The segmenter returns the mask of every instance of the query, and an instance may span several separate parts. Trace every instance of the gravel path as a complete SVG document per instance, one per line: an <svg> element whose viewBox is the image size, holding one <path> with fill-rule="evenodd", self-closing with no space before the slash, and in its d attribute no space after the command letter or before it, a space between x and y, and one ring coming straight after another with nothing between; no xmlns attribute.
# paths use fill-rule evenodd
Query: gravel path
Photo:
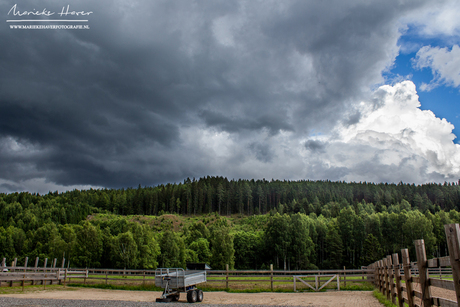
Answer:
<svg viewBox="0 0 460 307"><path fill-rule="evenodd" d="M36 290L4 294L0 294L0 306L79 306L149 306L178 307L188 305L185 294L181 295L179 302L171 303L155 303L155 299L161 296L161 292L109 290L86 288L76 288L68 287L51 290ZM341 291L297 293L229 293L221 292L204 292L204 301L193 305L204 307L211 306L229 307L238 306L243 307L248 306L269 306L314 307L383 307L370 291Z"/></svg>
<svg viewBox="0 0 460 307"><path fill-rule="evenodd" d="M33 307L88 307L99 306L116 307L120 306L127 307L152 307L156 306L160 307L184 307L185 304L190 305L184 302L176 303L163 303L141 302L120 301L112 300L108 301L94 300L73 300L51 299L29 299L5 297L0 297L0 306ZM242 307L253 307L257 305L243 305L237 304L233 305L209 304L199 304L194 304L196 307L231 307L235 306ZM314 305L308 305L308 307L317 307ZM271 307L282 307L280 305ZM291 306L294 307L302 307L300 306Z"/></svg>

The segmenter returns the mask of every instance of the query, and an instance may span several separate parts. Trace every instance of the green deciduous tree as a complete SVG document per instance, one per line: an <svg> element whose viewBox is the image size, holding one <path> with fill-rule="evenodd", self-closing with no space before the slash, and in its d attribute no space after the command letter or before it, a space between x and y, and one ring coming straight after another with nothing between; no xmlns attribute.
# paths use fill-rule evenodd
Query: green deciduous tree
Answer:
<svg viewBox="0 0 460 307"><path fill-rule="evenodd" d="M310 256L314 248L314 245L309 233L309 218L303 214L298 213L291 216L291 221L290 234L291 238L290 251L291 258L296 270L297 269L305 269L309 268L310 262Z"/></svg>
<svg viewBox="0 0 460 307"><path fill-rule="evenodd" d="M226 219L221 218L213 224L210 230L210 245L211 253L210 264L213 269L225 269L227 263L231 269L234 267L234 252L233 237L230 233L230 228L228 224Z"/></svg>
<svg viewBox="0 0 460 307"><path fill-rule="evenodd" d="M332 219L329 223L326 237L325 248L325 255L324 267L330 269L337 269L341 268L342 263L342 259L343 247L342 239L339 232L339 227L336 219Z"/></svg>
<svg viewBox="0 0 460 307"><path fill-rule="evenodd" d="M92 225L89 221L85 221L80 225L76 228L77 243L76 251L77 249L76 255L77 265L84 267L99 267L100 263L100 257L103 251L102 237L100 229Z"/></svg>
<svg viewBox="0 0 460 307"><path fill-rule="evenodd" d="M235 263L238 269L256 269L260 268L261 263L260 263L263 258L263 249L264 245L263 238L263 232L243 231L239 231L234 234Z"/></svg>
<svg viewBox="0 0 460 307"><path fill-rule="evenodd" d="M267 252L271 252L276 261L278 268L279 266L279 260L283 261L283 267L285 271L287 268L287 262L289 254L290 248L289 248L292 239L291 232L290 216L286 214L281 215L277 213L269 217L269 219L265 231L266 236Z"/></svg>
<svg viewBox="0 0 460 307"><path fill-rule="evenodd" d="M402 233L404 233L406 246L408 246L409 250L413 255L410 257L415 257L415 248L413 243L415 240L424 239L425 246L428 259L433 257L431 256L435 250L436 239L433 233L433 226L431 221L421 213L418 211L410 211L405 214L406 218L405 222L402 227Z"/></svg>
<svg viewBox="0 0 460 307"><path fill-rule="evenodd" d="M161 253L159 257L159 267L166 267L185 268L186 253L185 249L185 245L183 240L178 234L169 230L164 232L160 240L159 244Z"/></svg>
<svg viewBox="0 0 460 307"><path fill-rule="evenodd" d="M121 266L125 268L136 268L139 260L137 257L138 252L138 248L132 234L129 230L128 232L121 233L116 236L113 243L115 247L117 266Z"/></svg>
<svg viewBox="0 0 460 307"><path fill-rule="evenodd" d="M187 230L186 239L185 239L187 244L189 244L194 241L198 240L200 238L208 239L210 235L209 229L206 226L202 221L197 221L199 222L194 222Z"/></svg>
<svg viewBox="0 0 460 307"><path fill-rule="evenodd" d="M379 240L372 234L368 234L364 243L364 251L363 258L362 262L366 264L370 264L378 260L382 259L384 255Z"/></svg>
<svg viewBox="0 0 460 307"><path fill-rule="evenodd" d="M198 262L207 263L209 263L211 256L210 244L208 240L204 238L198 238L198 239L190 243L188 248L196 253Z"/></svg>

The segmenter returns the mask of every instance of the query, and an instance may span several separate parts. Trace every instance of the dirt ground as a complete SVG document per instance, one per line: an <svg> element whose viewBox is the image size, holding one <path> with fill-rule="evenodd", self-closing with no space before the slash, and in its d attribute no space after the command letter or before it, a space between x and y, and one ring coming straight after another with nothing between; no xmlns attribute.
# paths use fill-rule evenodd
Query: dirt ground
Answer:
<svg viewBox="0 0 460 307"><path fill-rule="evenodd" d="M380 307L382 306L370 291L344 291L336 292L332 291L314 293L310 292L300 293L237 293L215 292L205 292L203 303L210 304L248 304L269 306L274 305L297 306L322 306L367 307ZM0 295L2 297L6 296L10 297L25 298L64 299L111 300L154 302L157 297L160 297L161 292L134 291L110 290L106 290L86 288L67 288L67 290L53 290L27 291L23 293L5 294ZM181 294L180 302L186 303L186 294Z"/></svg>

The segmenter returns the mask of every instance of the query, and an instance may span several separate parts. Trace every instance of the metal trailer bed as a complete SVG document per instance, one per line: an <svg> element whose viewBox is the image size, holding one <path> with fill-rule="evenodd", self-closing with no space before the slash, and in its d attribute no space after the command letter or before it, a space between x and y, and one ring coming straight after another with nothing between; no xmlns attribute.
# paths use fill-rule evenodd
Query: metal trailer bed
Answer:
<svg viewBox="0 0 460 307"><path fill-rule="evenodd" d="M179 301L181 291L187 293L187 301L190 303L201 302L203 299L203 291L196 288L196 285L200 283L206 282L206 271L190 270L185 270L181 268L158 268L155 272L155 285L164 289L162 296L156 299L157 302L164 302Z"/></svg>

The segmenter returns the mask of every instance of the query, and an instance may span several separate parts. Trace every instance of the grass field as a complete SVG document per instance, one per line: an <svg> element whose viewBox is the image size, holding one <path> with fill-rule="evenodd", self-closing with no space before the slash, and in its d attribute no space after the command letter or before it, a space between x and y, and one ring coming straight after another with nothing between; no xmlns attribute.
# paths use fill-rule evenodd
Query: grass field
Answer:
<svg viewBox="0 0 460 307"><path fill-rule="evenodd" d="M398 307L398 306L394 304L385 297L382 293L377 290L374 290L373 294L379 301L382 304L386 307ZM408 305L409 304L405 303L404 304L405 307L407 306L408 307Z"/></svg>
<svg viewBox="0 0 460 307"><path fill-rule="evenodd" d="M259 277L243 276L233 276L229 277L228 289L226 286L225 274L220 276L208 276L208 282L198 285L202 289L208 291L248 292L272 292L270 280L270 276ZM106 285L105 275L89 275L84 286L95 287L125 289L140 289L137 287L154 287L154 276L148 275L144 280L142 275L134 276L108 275L108 280ZM340 281L340 290L367 290L369 291L374 289L373 285L363 280L361 276L347 276L346 281L346 286L342 275ZM291 275L273 277L273 292L293 292L294 288L293 279ZM312 291L310 288L297 280L296 285L297 291ZM80 285L84 283L84 279L80 278L72 278L69 283L73 285ZM334 278L323 290L337 289L337 284ZM315 278L312 276L301 279L315 287ZM321 278L320 286L330 279L330 276L325 276Z"/></svg>

